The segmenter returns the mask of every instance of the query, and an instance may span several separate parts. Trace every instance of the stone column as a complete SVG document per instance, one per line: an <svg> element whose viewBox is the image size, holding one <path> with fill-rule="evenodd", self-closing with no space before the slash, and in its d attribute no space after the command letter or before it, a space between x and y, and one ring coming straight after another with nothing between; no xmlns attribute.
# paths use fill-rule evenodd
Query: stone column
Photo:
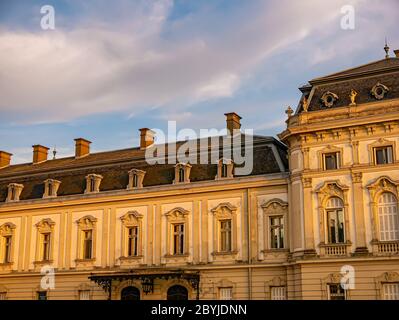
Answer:
<svg viewBox="0 0 399 320"><path fill-rule="evenodd" d="M354 202L355 221L356 231L355 237L356 241L356 247L355 254L367 254L368 252L366 243L364 213L364 204L362 184L362 173L358 172L356 173L352 173L353 194Z"/></svg>
<svg viewBox="0 0 399 320"><path fill-rule="evenodd" d="M302 178L303 190L303 203L304 225L305 251L305 254L316 254L314 242L313 216L313 212L312 189L312 178Z"/></svg>

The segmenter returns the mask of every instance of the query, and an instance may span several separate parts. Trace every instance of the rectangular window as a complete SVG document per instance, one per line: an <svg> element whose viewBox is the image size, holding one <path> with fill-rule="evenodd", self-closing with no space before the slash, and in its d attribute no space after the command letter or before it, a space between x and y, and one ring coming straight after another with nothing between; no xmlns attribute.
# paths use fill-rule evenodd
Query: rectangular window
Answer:
<svg viewBox="0 0 399 320"><path fill-rule="evenodd" d="M226 178L227 176L227 164L223 163L222 166L221 174L222 178Z"/></svg>
<svg viewBox="0 0 399 320"><path fill-rule="evenodd" d="M329 286L328 284L329 296L329 300L346 300L346 293L344 289L342 288L340 284L330 284Z"/></svg>
<svg viewBox="0 0 399 320"><path fill-rule="evenodd" d="M42 234L43 240L43 246L42 259L43 261L47 261L50 260L50 248L51 234L49 233L44 233L46 234Z"/></svg>
<svg viewBox="0 0 399 320"><path fill-rule="evenodd" d="M332 170L339 169L340 165L340 160L339 162L340 157L340 153L338 152L334 152L336 153L328 153L324 154L324 170Z"/></svg>
<svg viewBox="0 0 399 320"><path fill-rule="evenodd" d="M344 218L343 211L341 210L330 210L332 211L327 211L328 231L328 239L329 243L333 244L336 243L344 243L345 241L344 230Z"/></svg>
<svg viewBox="0 0 399 320"><path fill-rule="evenodd" d="M15 187L12 187L11 190L11 200L14 200L12 201L16 200L16 196Z"/></svg>
<svg viewBox="0 0 399 320"><path fill-rule="evenodd" d="M137 174L133 174L133 188L137 188L138 186L138 176Z"/></svg>
<svg viewBox="0 0 399 320"><path fill-rule="evenodd" d="M393 151L392 146L387 146L383 147L380 147L374 148L375 164L377 165L384 164L388 164L393 163Z"/></svg>
<svg viewBox="0 0 399 320"><path fill-rule="evenodd" d="M271 238L270 247L273 249L283 249L284 247L284 220L283 216L272 216L274 217L270 217L270 232Z"/></svg>
<svg viewBox="0 0 399 320"><path fill-rule="evenodd" d="M387 283L383 284L383 299L386 300L399 300L399 283Z"/></svg>
<svg viewBox="0 0 399 320"><path fill-rule="evenodd" d="M274 286L276 287L271 287L271 300L286 300L286 290L285 286Z"/></svg>
<svg viewBox="0 0 399 320"><path fill-rule="evenodd" d="M90 300L90 291L88 290L79 290L79 300Z"/></svg>
<svg viewBox="0 0 399 320"><path fill-rule="evenodd" d="M91 177L93 178L90 178L90 192L95 192L95 178Z"/></svg>
<svg viewBox="0 0 399 320"><path fill-rule="evenodd" d="M137 256L138 254L138 227L136 226L134 227L132 227L128 228L128 256Z"/></svg>
<svg viewBox="0 0 399 320"><path fill-rule="evenodd" d="M49 182L48 185L48 196L52 196L53 194L53 186L51 182Z"/></svg>
<svg viewBox="0 0 399 320"><path fill-rule="evenodd" d="M173 227L173 234L174 244L173 253L176 255L180 255L184 254L184 224L174 224Z"/></svg>
<svg viewBox="0 0 399 320"><path fill-rule="evenodd" d="M6 292L0 292L0 300L6 300Z"/></svg>
<svg viewBox="0 0 399 320"><path fill-rule="evenodd" d="M220 223L220 251L223 252L231 252L232 250L232 242L231 240L232 236L231 219L227 220L221 220Z"/></svg>
<svg viewBox="0 0 399 320"><path fill-rule="evenodd" d="M10 263L11 261L11 252L12 238L11 236L8 236L4 237L4 263Z"/></svg>
<svg viewBox="0 0 399 320"><path fill-rule="evenodd" d="M185 172L184 168L180 168L179 171L179 181L180 183L184 183L185 181Z"/></svg>
<svg viewBox="0 0 399 320"><path fill-rule="evenodd" d="M219 288L219 296L220 300L232 300L232 296L233 288L231 287L225 287L223 288Z"/></svg>
<svg viewBox="0 0 399 320"><path fill-rule="evenodd" d="M47 300L47 291L38 291L37 294L37 299L40 300Z"/></svg>
<svg viewBox="0 0 399 320"><path fill-rule="evenodd" d="M92 257L92 230L85 230L87 231L83 231L83 237L84 235L83 244L83 259L91 259Z"/></svg>

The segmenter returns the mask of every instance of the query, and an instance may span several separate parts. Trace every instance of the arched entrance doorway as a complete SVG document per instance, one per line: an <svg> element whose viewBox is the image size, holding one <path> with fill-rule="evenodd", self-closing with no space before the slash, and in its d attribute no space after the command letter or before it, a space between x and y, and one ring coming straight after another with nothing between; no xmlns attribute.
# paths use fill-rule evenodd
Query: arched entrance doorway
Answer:
<svg viewBox="0 0 399 320"><path fill-rule="evenodd" d="M129 287L125 287L121 292L121 300L140 300L140 290L135 287L131 286L127 286Z"/></svg>
<svg viewBox="0 0 399 320"><path fill-rule="evenodd" d="M167 292L167 300L188 300L188 291L184 286L178 285L174 285L169 288Z"/></svg>

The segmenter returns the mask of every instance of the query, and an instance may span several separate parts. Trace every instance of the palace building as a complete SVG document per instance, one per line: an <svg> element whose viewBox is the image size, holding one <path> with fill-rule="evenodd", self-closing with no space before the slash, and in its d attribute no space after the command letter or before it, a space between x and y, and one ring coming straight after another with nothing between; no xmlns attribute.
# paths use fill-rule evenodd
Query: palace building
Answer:
<svg viewBox="0 0 399 320"><path fill-rule="evenodd" d="M90 152L90 141L82 138L75 139L75 157L48 159L48 147L33 145L33 159L31 163L10 165L12 154L0 150L0 299L130 300L145 299L260 299L268 300L301 299L399 299L399 51L395 50L395 57L389 57L388 50L385 59L312 80L300 89L302 95L296 110L287 108L287 126L278 138L254 135L249 149L253 157L253 168L250 174L237 175L238 161L234 157L226 158L222 149L225 137L219 136L219 149L203 147L200 139L190 141L196 148L195 158L218 158L217 162L185 162L148 164L146 153L156 146L152 130L140 129L141 145L123 150L95 153ZM227 113L226 118L228 133L236 132L241 126L239 114ZM246 149L245 134L240 133L241 143L230 148ZM187 142L177 142L177 148Z"/></svg>

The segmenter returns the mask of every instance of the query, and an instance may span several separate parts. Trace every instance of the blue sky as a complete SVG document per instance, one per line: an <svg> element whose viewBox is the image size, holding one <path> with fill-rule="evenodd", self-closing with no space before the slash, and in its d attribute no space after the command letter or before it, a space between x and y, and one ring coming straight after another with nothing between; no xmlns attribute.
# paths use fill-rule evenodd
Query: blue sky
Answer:
<svg viewBox="0 0 399 320"><path fill-rule="evenodd" d="M256 0L145 0L83 1L73 0L51 1L3 0L0 4L0 149L14 154L12 163L31 162L31 145L40 144L50 147L57 146L58 156L72 155L74 151L74 138L83 137L92 141L93 152L137 146L139 138L138 129L144 127L166 129L168 120L176 120L178 128L224 128L225 122L224 113L234 111L242 116L243 127L253 129L256 134L275 135L284 129L285 109L289 105L295 108L300 97L299 86L313 78L383 58L384 37L387 37L392 50L399 48L399 32L397 26L399 15L399 0L305 0L301 1L283 0L276 1ZM40 7L49 4L55 8L55 30L41 30ZM341 7L351 4L355 10L355 30L343 30L340 24L342 16Z"/></svg>

